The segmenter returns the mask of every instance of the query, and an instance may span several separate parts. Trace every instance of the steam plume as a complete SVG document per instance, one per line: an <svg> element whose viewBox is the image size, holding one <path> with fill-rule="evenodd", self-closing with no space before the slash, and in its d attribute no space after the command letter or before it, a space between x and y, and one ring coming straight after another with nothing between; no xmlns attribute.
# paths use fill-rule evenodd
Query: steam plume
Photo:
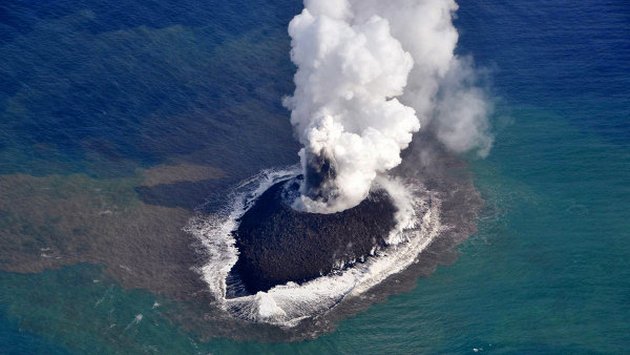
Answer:
<svg viewBox="0 0 630 355"><path fill-rule="evenodd" d="M291 59L299 67L294 79L296 86L295 94L285 100L285 105L292 111L291 120L303 148L300 153L305 179L296 207L312 212L332 213L356 206L366 197L376 177L401 164L400 152L407 147L421 126L434 131L438 139L449 149L460 152L476 149L482 155L488 154L492 141L488 134L487 114L489 107L482 90L474 86L475 76L469 62L453 55L459 36L451 21L458 6L453 0L305 0L305 9L290 22L289 31L292 41Z"/></svg>

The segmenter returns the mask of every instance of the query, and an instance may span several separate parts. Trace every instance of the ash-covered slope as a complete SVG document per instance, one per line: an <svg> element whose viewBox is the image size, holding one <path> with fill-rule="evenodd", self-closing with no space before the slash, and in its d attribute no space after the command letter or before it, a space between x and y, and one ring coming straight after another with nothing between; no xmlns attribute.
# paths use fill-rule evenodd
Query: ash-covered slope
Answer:
<svg viewBox="0 0 630 355"><path fill-rule="evenodd" d="M274 286L284 284L290 281L301 283L330 273L339 268L340 264L349 264L367 257L377 248L385 246L385 240L395 225L394 216L396 209L388 195L382 191L373 192L370 197L354 208L333 214L318 214L296 211L289 206L283 197L288 190L297 189L297 184L284 180L268 189L242 217L238 229L234 232L240 254L238 261L232 270L232 275L239 279L247 292L253 294L259 291L266 291Z"/></svg>

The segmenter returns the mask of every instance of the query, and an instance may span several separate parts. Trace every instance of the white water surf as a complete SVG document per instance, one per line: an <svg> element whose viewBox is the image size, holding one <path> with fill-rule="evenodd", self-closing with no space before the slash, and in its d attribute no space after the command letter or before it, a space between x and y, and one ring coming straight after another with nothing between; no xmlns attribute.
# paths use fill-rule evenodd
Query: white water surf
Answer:
<svg viewBox="0 0 630 355"><path fill-rule="evenodd" d="M206 263L198 270L220 307L233 316L248 321L272 324L284 327L295 327L301 320L326 314L346 298L359 297L368 290L393 275L402 271L417 261L420 254L443 230L440 220L440 201L436 193L427 190L417 182L380 176L376 182L376 186L388 192L398 210L396 217L397 224L388 237L388 246L361 262L356 263L344 270L300 284L291 282L273 287L269 291L241 297L227 298L227 276L237 261L239 253L233 233L238 227L238 220L254 203L259 196L276 183L294 177L302 172L298 166L286 169L266 170L245 181L235 188L230 198L231 204L218 213L193 218L185 229L200 241ZM344 265L338 265L341 270Z"/></svg>

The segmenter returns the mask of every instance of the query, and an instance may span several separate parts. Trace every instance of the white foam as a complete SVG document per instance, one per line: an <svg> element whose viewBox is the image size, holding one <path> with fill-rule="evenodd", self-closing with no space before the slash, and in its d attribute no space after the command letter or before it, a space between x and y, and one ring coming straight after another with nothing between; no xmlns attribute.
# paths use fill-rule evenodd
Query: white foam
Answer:
<svg viewBox="0 0 630 355"><path fill-rule="evenodd" d="M237 262L238 252L232 232L238 228L238 220L262 193L277 182L296 176L300 171L299 167L278 170L266 170L241 184L235 190L232 197L233 204L224 210L209 216L198 216L191 220L186 230L199 238L208 261L199 271L220 306L233 316L255 322L262 322L288 327L296 326L303 319L320 315L330 311L346 297L357 297L392 275L402 271L415 262L418 256L442 230L439 220L440 202L435 194L425 190L420 184L381 176L377 180L377 186L386 190L399 210L396 215L397 225L388 237L389 246L381 251L374 251L374 255L362 263L358 263L344 271L321 277L299 285L293 282L277 286L266 292L260 292L255 295L226 299L228 273Z"/></svg>

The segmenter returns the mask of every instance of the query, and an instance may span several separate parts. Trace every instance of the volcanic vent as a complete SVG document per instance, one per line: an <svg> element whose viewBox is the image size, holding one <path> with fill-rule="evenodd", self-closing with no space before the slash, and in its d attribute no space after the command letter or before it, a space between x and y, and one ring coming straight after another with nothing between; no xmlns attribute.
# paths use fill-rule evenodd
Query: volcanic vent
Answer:
<svg viewBox="0 0 630 355"><path fill-rule="evenodd" d="M330 214L309 213L293 209L290 204L292 199L299 193L299 186L303 177L299 177L278 182L262 194L248 211L241 217L239 227L233 232L239 252L239 257L228 278L228 297L235 297L269 290L275 286L293 282L301 283L342 270L373 255L375 251L386 246L387 237L396 225L395 217L396 208L388 194L382 190L373 191L368 198L355 207L344 211Z"/></svg>

